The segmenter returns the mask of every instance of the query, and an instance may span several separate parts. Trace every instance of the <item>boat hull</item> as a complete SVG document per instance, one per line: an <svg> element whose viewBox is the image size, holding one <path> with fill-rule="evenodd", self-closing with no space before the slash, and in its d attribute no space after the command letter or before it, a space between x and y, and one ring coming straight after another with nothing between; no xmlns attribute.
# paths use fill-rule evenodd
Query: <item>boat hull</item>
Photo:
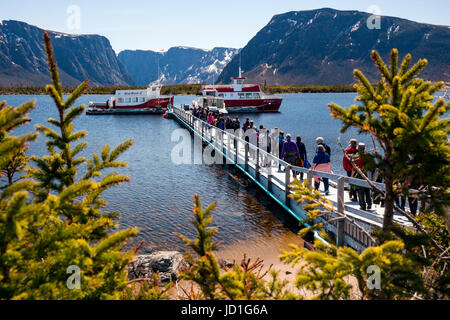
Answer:
<svg viewBox="0 0 450 320"><path fill-rule="evenodd" d="M125 115L148 114L161 114L165 113L169 105L173 105L174 101L174 97L163 97L165 98L153 99L149 100L142 104L138 105L123 105L115 106L108 108L105 103L92 103L86 111L86 114L91 115L110 115L114 114L119 115Z"/></svg>
<svg viewBox="0 0 450 320"><path fill-rule="evenodd" d="M225 106L228 112L232 112L235 113L239 112L243 113L252 112L266 113L271 112L279 112L280 107L282 102L282 98L266 98L264 99L243 99L229 100L225 100Z"/></svg>

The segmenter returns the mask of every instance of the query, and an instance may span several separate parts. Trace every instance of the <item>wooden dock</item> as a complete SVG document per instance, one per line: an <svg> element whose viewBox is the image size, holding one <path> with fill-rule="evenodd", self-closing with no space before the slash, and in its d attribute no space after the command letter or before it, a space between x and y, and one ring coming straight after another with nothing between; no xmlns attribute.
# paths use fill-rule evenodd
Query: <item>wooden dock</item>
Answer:
<svg viewBox="0 0 450 320"><path fill-rule="evenodd" d="M298 173L302 172L312 186L313 176L328 178L330 182L329 194L325 196L333 205L337 212L344 213L359 225L369 232L375 228L381 228L384 210L380 205L373 204L371 210L367 211L360 210L358 202L351 202L345 188L354 185L370 188L367 181L340 175L326 173L293 166L236 136L213 126L195 117L189 112L179 108L172 108L170 115L183 126L203 141L203 143L213 148L216 153L216 164L224 163L234 165L253 181L258 187L301 223L305 220L307 216L301 205L288 197L291 192L289 186L294 180L292 171ZM324 227L327 231L335 236L336 242L339 246L348 246L360 252L374 244L370 238L356 226L343 220L327 223ZM396 214L394 220L398 223L410 227L411 223L400 214ZM378 187L384 191L384 184L374 183ZM326 222L321 217L316 222ZM328 218L333 218L335 214L331 214ZM316 232L315 237L320 238ZM278 169L280 164L282 170Z"/></svg>

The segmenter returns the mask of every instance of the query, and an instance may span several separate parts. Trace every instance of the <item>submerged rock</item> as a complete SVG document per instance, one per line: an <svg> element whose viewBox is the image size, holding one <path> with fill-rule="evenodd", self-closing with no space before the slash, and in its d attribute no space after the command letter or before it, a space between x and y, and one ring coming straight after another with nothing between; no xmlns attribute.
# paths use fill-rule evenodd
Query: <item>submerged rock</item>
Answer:
<svg viewBox="0 0 450 320"><path fill-rule="evenodd" d="M233 262L231 262L225 259L219 259L218 261L219 265L223 267L224 266L228 268L234 268L232 267L236 264Z"/></svg>
<svg viewBox="0 0 450 320"><path fill-rule="evenodd" d="M143 278L150 279L154 274L159 272L159 279L162 284L177 280L182 270L187 264L182 254L176 251L162 251L147 255L141 255L134 258L132 262L128 266L128 274L129 280Z"/></svg>

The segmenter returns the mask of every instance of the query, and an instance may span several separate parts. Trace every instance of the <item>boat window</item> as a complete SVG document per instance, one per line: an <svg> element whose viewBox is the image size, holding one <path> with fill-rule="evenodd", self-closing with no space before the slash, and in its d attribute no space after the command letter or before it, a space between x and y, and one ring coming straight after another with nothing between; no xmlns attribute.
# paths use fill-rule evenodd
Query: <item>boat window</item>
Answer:
<svg viewBox="0 0 450 320"><path fill-rule="evenodd" d="M118 98L118 103L123 103L123 98Z"/></svg>
<svg viewBox="0 0 450 320"><path fill-rule="evenodd" d="M251 93L247 93L246 96L247 99L250 99L252 95Z"/></svg>
<svg viewBox="0 0 450 320"><path fill-rule="evenodd" d="M260 94L258 93L253 93L253 97L259 99L260 98Z"/></svg>
<svg viewBox="0 0 450 320"><path fill-rule="evenodd" d="M245 94L244 96L244 93L240 93L238 94L239 98L244 98Z"/></svg>
<svg viewBox="0 0 450 320"><path fill-rule="evenodd" d="M141 102L145 102L145 98L143 96L141 99Z"/></svg>
<svg viewBox="0 0 450 320"><path fill-rule="evenodd" d="M135 102L139 102L139 98L137 96L135 99Z"/></svg>
<svg viewBox="0 0 450 320"><path fill-rule="evenodd" d="M224 94L219 94L219 97L224 97Z"/></svg>

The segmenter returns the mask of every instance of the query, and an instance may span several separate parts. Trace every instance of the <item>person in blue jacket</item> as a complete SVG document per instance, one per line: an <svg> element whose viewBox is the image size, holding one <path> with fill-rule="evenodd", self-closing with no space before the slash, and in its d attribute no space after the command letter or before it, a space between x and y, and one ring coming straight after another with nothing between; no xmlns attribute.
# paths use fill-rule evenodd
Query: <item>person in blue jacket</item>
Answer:
<svg viewBox="0 0 450 320"><path fill-rule="evenodd" d="M330 157L323 145L319 145L317 149L317 152L313 160L312 170L317 171L325 172L328 173L332 173ZM329 179L327 178L322 178L323 184L324 182L325 194L328 195L329 193ZM318 190L320 186L320 180L319 176L314 176L314 179L315 189Z"/></svg>

